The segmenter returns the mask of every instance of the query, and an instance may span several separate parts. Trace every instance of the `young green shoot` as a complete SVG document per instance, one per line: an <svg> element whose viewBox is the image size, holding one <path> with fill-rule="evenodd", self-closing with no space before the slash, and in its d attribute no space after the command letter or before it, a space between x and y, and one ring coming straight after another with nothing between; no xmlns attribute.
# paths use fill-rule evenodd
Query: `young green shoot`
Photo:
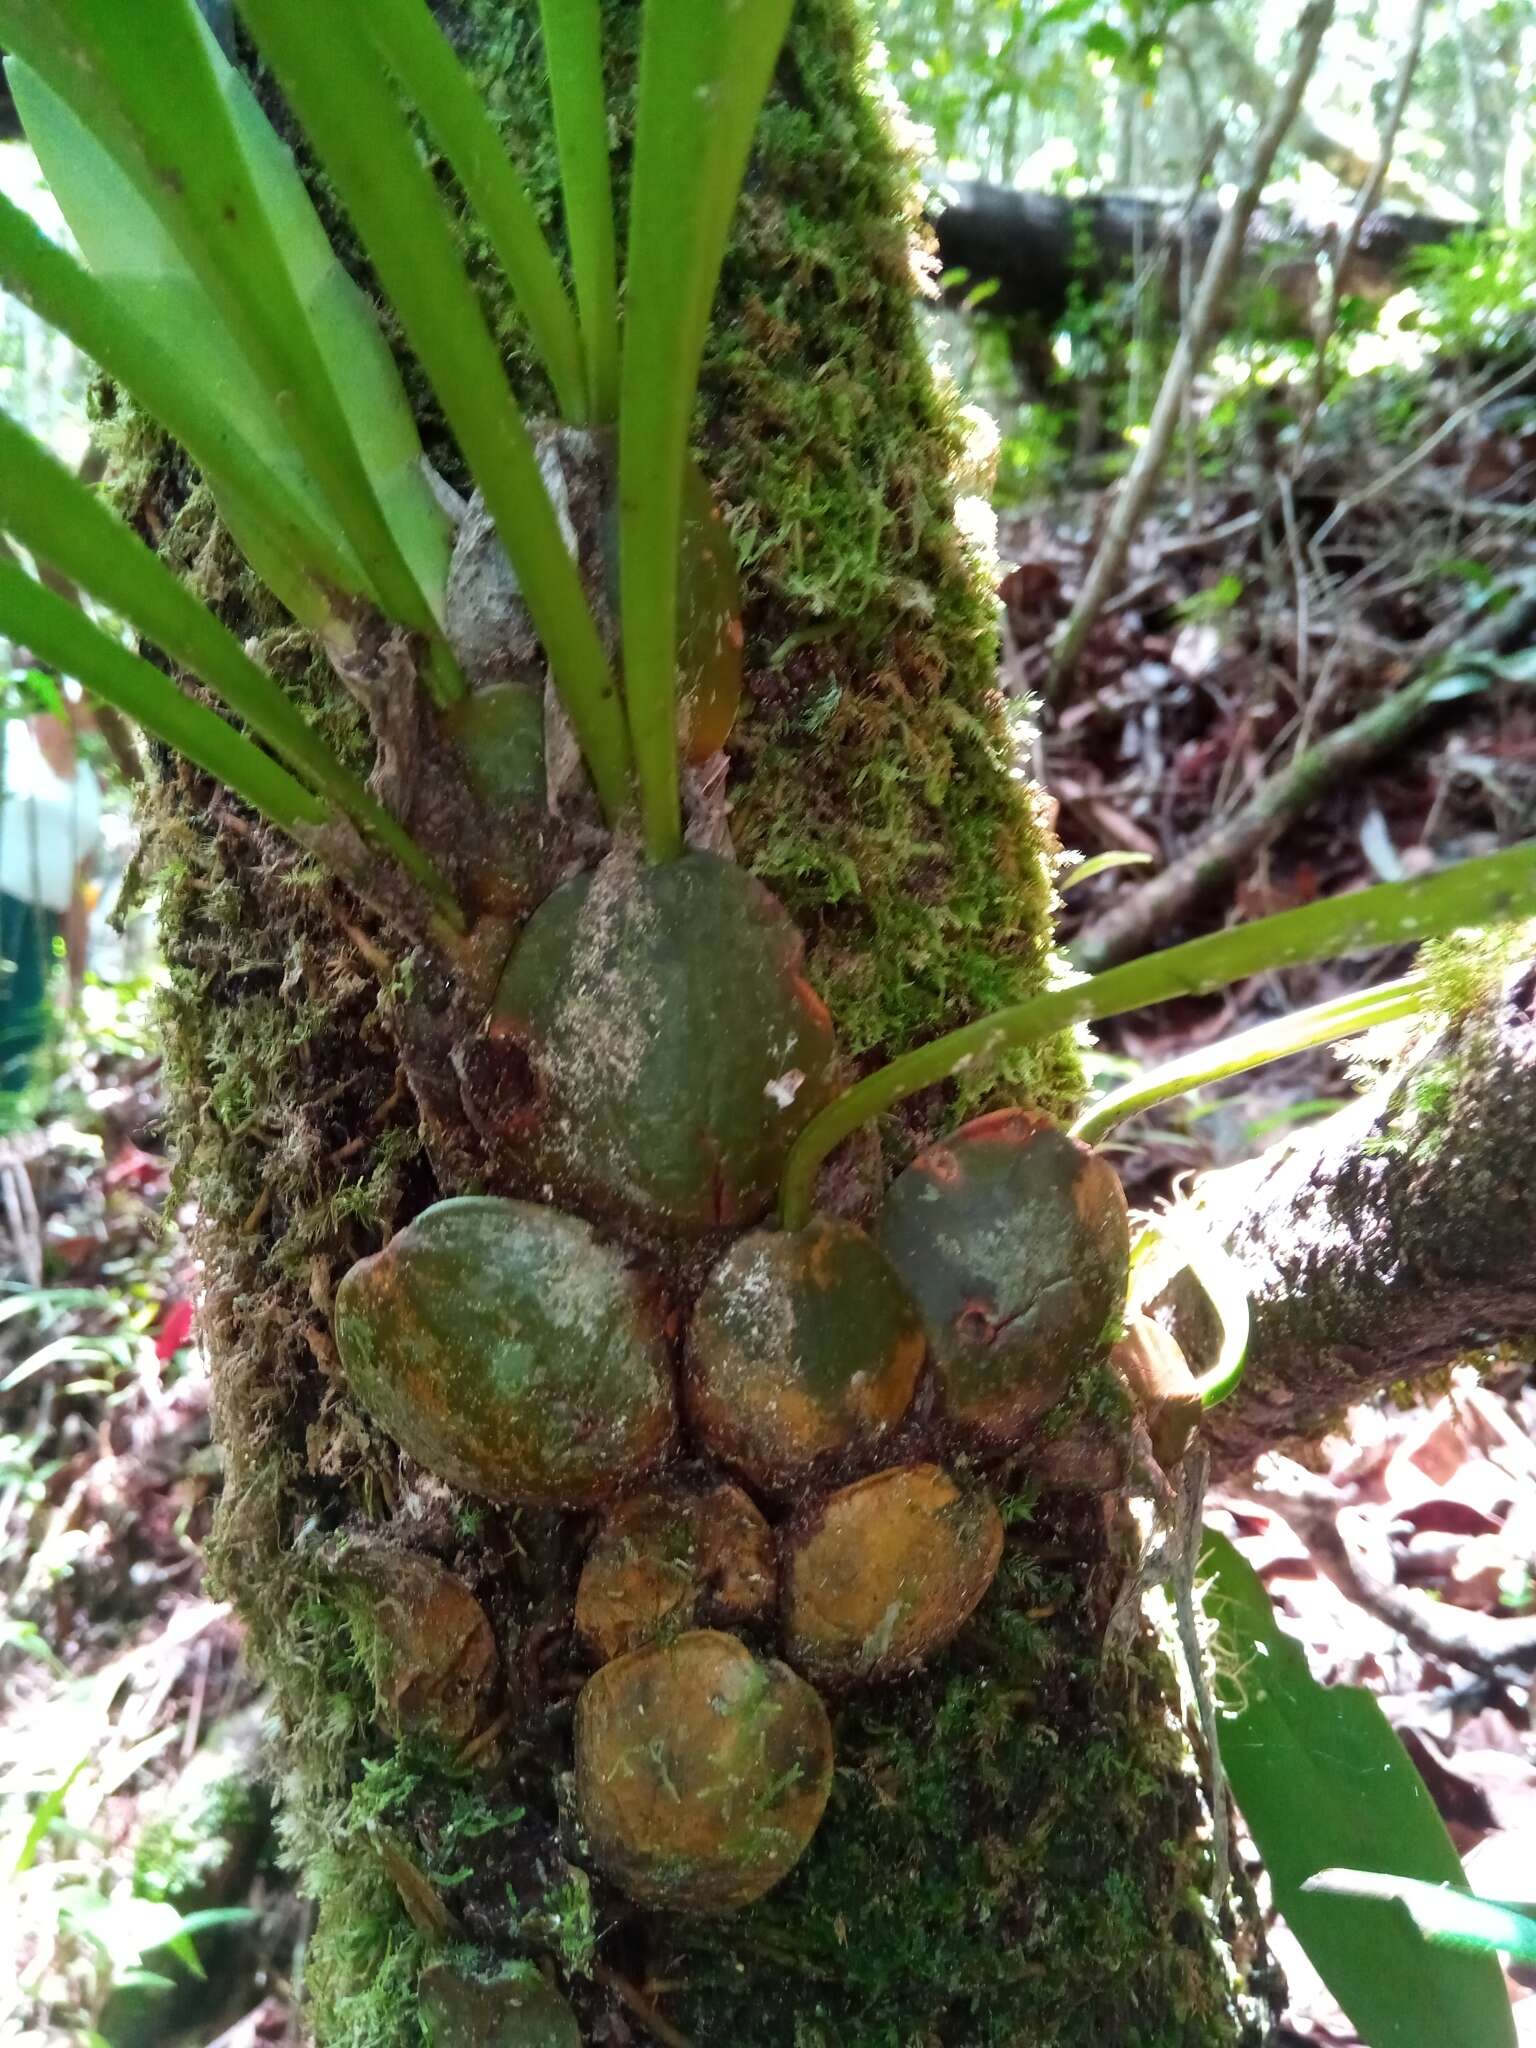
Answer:
<svg viewBox="0 0 1536 2048"><path fill-rule="evenodd" d="M1210 1234L1193 1223L1187 1211L1180 1209L1156 1217L1131 1246L1132 1300L1136 1299L1135 1274L1154 1254L1161 1243L1173 1244L1181 1258L1179 1265L1158 1264L1158 1274L1163 1283L1188 1269L1204 1292L1216 1318L1220 1333L1216 1357L1194 1383L1203 1409L1215 1406L1235 1392L1246 1367L1251 1330L1251 1311L1246 1282L1240 1265Z"/></svg>
<svg viewBox="0 0 1536 2048"><path fill-rule="evenodd" d="M1334 998L1197 1049L1142 1074L1093 1102L1072 1125L1072 1136L1095 1145L1117 1124L1163 1101L1304 1050L1336 1043L1381 1024L1418 1015L1428 992L1428 977L1416 973L1345 996Z"/></svg>
<svg viewBox="0 0 1536 2048"><path fill-rule="evenodd" d="M591 381L576 316L533 205L488 112L423 0L371 0L358 13L405 96L416 105L483 225L550 380L562 415L575 424L592 416Z"/></svg>
<svg viewBox="0 0 1536 2048"><path fill-rule="evenodd" d="M678 561L689 432L708 319L750 144L788 21L791 0L647 0L643 21L630 210L620 404L620 573L625 689L647 851L654 860L674 858L682 848L677 731Z"/></svg>
<svg viewBox="0 0 1536 2048"><path fill-rule="evenodd" d="M619 400L619 329L616 249L599 0L540 0L540 15L552 101L566 223L578 306L592 418L610 424L617 416Z"/></svg>
<svg viewBox="0 0 1536 2048"><path fill-rule="evenodd" d="M1176 997L1203 994L1261 972L1418 941L1459 928L1496 923L1536 914L1536 839L1497 854L1459 862L1431 876L1377 885L1168 948L978 1020L908 1052L855 1084L813 1118L790 1152L781 1189L781 1216L785 1229L803 1228L811 1216L817 1173L834 1147L865 1123L923 1089L943 1083L966 1066L1042 1042L1061 1031Z"/></svg>
<svg viewBox="0 0 1536 2048"><path fill-rule="evenodd" d="M218 51L191 0L162 0L151 37L140 13L116 0L60 0L40 11L27 0L0 0L0 38L38 72L109 152L157 217L212 300L288 427L296 447L358 555L380 605L399 623L431 637L437 623L375 493L306 304L300 297L215 67ZM439 661L433 669L445 698L462 692L462 679Z"/></svg>
<svg viewBox="0 0 1536 2048"><path fill-rule="evenodd" d="M334 822L330 808L281 766L212 711L180 692L165 676L96 627L75 605L47 590L21 569L0 562L0 631L63 674L74 676L96 695L229 788L271 823L296 835Z"/></svg>
<svg viewBox="0 0 1536 2048"><path fill-rule="evenodd" d="M61 464L5 414L0 411L0 527L198 676L219 699L382 849L393 855L442 904L452 899L444 881L406 832L332 754L278 685L199 602L166 565ZM162 692L176 695L174 685L162 678Z"/></svg>
<svg viewBox="0 0 1536 2048"><path fill-rule="evenodd" d="M306 622L320 624L330 609L326 590L364 594L357 565L337 546L331 530L259 455L195 376L190 376L84 267L46 237L27 214L0 195L0 283L130 393L191 456L235 516L236 539L245 525L259 528L262 548L282 556L288 585L310 585Z"/></svg>
<svg viewBox="0 0 1536 2048"><path fill-rule="evenodd" d="M243 0L243 13L351 215L437 395L508 553L606 816L615 822L632 804L630 750L616 685L540 471L530 436L514 402L496 349L450 236L441 204L376 52L358 30L362 0Z"/></svg>

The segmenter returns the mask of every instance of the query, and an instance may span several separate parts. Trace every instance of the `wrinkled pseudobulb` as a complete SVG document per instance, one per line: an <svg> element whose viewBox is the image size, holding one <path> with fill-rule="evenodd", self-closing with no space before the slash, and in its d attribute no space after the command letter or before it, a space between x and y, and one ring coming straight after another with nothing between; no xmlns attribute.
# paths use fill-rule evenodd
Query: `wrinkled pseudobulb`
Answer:
<svg viewBox="0 0 1536 2048"><path fill-rule="evenodd" d="M526 1064L525 1098L515 1104L499 1099L497 1130L548 1184L553 1199L665 1231L692 1232L750 1224L769 1207L790 1145L826 1096L833 1049L830 1019L802 973L802 940L780 905L760 883L730 862L700 852L651 866L625 848L552 894L529 922L500 983L488 1035L505 1052L516 1048Z"/></svg>
<svg viewBox="0 0 1536 2048"><path fill-rule="evenodd" d="M984 1450L1019 1445L1082 1371L1104 1360L1124 1306L1129 1262L1129 1228L1125 1198L1116 1175L1103 1159L1035 1112L1007 1109L975 1120L925 1151L892 1183L874 1232L919 1305L932 1355L943 1417L960 1437Z"/></svg>
<svg viewBox="0 0 1536 2048"><path fill-rule="evenodd" d="M349 1387L372 1419L427 1470L474 1495L532 1506L582 1508L602 1502L654 1465L672 1441L676 1407L659 1306L645 1278L584 1222L553 1209L491 1197L461 1197L430 1207L379 1253L354 1265L337 1290L334 1331Z"/></svg>
<svg viewBox="0 0 1536 2048"><path fill-rule="evenodd" d="M429 1737L455 1748L470 1740L484 1722L498 1682L499 1661L488 1616L467 1585L436 1558L387 1539L341 1539L327 1549L322 1561L325 1576L352 1624L363 1660L373 1678L382 1717L397 1735Z"/></svg>
<svg viewBox="0 0 1536 2048"><path fill-rule="evenodd" d="M575 1624L578 1637L591 1656L605 1662L666 1634L674 1634L704 1619L729 1626L767 1620L777 1595L777 1559L773 1535L761 1512L741 1489L723 1481L703 1491L689 1491L675 1485L651 1485L625 1497L607 1515L586 1558L576 1593Z"/></svg>

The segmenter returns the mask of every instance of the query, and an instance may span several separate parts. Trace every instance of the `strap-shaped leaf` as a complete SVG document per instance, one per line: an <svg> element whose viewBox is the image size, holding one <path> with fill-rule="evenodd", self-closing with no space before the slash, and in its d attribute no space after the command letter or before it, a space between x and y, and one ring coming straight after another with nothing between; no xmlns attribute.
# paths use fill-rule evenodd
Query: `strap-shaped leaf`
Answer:
<svg viewBox="0 0 1536 2048"><path fill-rule="evenodd" d="M383 608L403 624L430 633L434 614L385 511L392 492L409 494L434 521L436 589L445 580L448 534L416 468L419 452L380 337L328 247L290 162L188 0L161 0L153 9L119 0L62 0L42 11L25 0L0 0L0 35L51 88L134 188L181 259L172 276L160 260L154 281L169 292L171 320L188 316L187 276L200 287L303 460L332 516L345 531ZM358 419L383 439L371 476L341 394L349 391ZM111 194L94 231L110 245L117 207ZM380 379L396 403L388 420L376 407Z"/></svg>
<svg viewBox="0 0 1536 2048"><path fill-rule="evenodd" d="M0 283L125 388L189 452L214 489L223 514L249 559L261 554L272 566L269 584L305 623L322 628L330 614L324 585L363 594L366 582L294 465L265 458L212 396L201 372L210 365L189 363L183 349L172 355L126 309L123 294L107 287L43 234L27 214L0 195Z"/></svg>
<svg viewBox="0 0 1536 2048"><path fill-rule="evenodd" d="M64 599L47 590L19 568L0 562L0 630L62 673L70 675L159 740L232 789L262 815L285 829L323 826L333 817L328 807L281 766L212 711L183 694L170 680L108 636Z"/></svg>
<svg viewBox="0 0 1536 2048"><path fill-rule="evenodd" d="M353 219L441 403L515 570L605 812L615 820L631 803L629 746L617 688L536 460L530 437L510 393L498 354L450 237L442 207L375 51L357 27L365 0L242 0L242 11Z"/></svg>
<svg viewBox="0 0 1536 2048"><path fill-rule="evenodd" d="M599 0L540 0L540 15L552 100L566 222L585 355L588 390L593 417L607 423L616 417L619 400L619 335L616 243Z"/></svg>
<svg viewBox="0 0 1536 2048"><path fill-rule="evenodd" d="M945 1081L965 1065L1034 1044L1081 1023L1096 1021L1176 997L1207 993L1256 973L1415 942L1439 933L1536 915L1536 845L1534 838L1500 853L1454 864L1438 873L1348 893L1160 951L977 1020L898 1058L857 1083L813 1118L791 1150L780 1194L785 1228L800 1228L809 1218L816 1173L834 1146L865 1122L918 1091Z"/></svg>
<svg viewBox="0 0 1536 2048"><path fill-rule="evenodd" d="M1320 1003L1193 1050L1148 1071L1097 1099L1072 1125L1072 1135L1087 1143L1097 1143L1117 1124L1150 1107L1191 1090L1311 1048L1333 1044L1382 1024L1418 1014L1429 990L1423 974L1411 975Z"/></svg>
<svg viewBox="0 0 1536 2048"><path fill-rule="evenodd" d="M194 673L263 740L442 900L450 895L435 869L400 826L333 755L281 689L160 560L57 460L0 411L0 526Z"/></svg>
<svg viewBox="0 0 1536 2048"><path fill-rule="evenodd" d="M1318 1871L1341 1863L1440 1885L1465 1885L1460 1861L1433 1802L1377 1702L1358 1687L1322 1687L1311 1677L1302 1648L1278 1626L1263 1585L1247 1562L1219 1533L1207 1531L1201 1559L1205 1610L1217 1629L1214 1648L1223 1765L1273 1884L1276 1904L1324 1981L1371 2048L1515 2048L1515 2034L1500 1970L1492 1957L1434 1951L1388 1905L1321 1894L1307 1886Z"/></svg>
<svg viewBox="0 0 1536 2048"><path fill-rule="evenodd" d="M401 87L422 114L484 226L507 281L521 309L564 416L578 424L589 417L588 384L575 314L534 208L484 104L422 0L370 0L360 16Z"/></svg>
<svg viewBox="0 0 1536 2048"><path fill-rule="evenodd" d="M792 0L647 0L642 37L626 275L620 418L620 563L625 687L647 847L653 858L673 857L682 849L677 734L677 566L688 438L704 340L728 232L756 123L788 21Z"/></svg>
<svg viewBox="0 0 1536 2048"><path fill-rule="evenodd" d="M1425 1880L1345 1868L1321 1869L1301 1885L1303 1893L1382 1901L1395 1905L1422 1940L1432 1945L1476 1955L1508 1954L1517 1964L1536 1965L1536 1918L1507 1903L1473 1895L1445 1884L1429 1884Z"/></svg>

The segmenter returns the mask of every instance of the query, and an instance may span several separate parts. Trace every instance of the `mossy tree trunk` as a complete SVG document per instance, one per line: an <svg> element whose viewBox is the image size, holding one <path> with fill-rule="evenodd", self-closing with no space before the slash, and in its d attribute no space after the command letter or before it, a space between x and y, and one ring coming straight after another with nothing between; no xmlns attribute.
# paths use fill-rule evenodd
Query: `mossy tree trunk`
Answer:
<svg viewBox="0 0 1536 2048"><path fill-rule="evenodd" d="M377 919L192 772L162 763L151 808L170 965L167 1064L181 1169L198 1196L226 1486L214 1560L277 1690L288 1847L319 1914L306 1968L314 2027L324 2048L420 2042L422 1969L447 1958L483 1973L523 1959L559 1984L593 2043L654 2037L728 2048L1005 2048L1234 2043L1262 2032L1254 1987L1217 1937L1199 1786L1169 1668L1150 1640L1110 1657L1101 1647L1130 1556L1114 1498L1061 1494L1024 1510L1021 1473L994 1474L1009 1533L994 1589L951 1649L913 1679L830 1698L838 1768L825 1822L793 1875L753 1908L718 1917L638 1911L591 1866L569 1807L572 1704L588 1669L572 1636L572 1587L592 1522L477 1502L414 1467L355 1405L338 1365L332 1311L341 1278L446 1190L422 1124L459 1086L447 1052L401 1042L425 995ZM959 421L929 371L915 322L910 172L867 71L864 26L850 0L801 0L737 221L707 367L696 445L730 521L745 574L749 705L730 746L730 827L736 851L793 914L848 1061L872 1060L1040 986L1049 966L1049 849L994 696L994 618L988 575L954 520ZM359 716L315 652L247 578L195 481L120 419L123 486L141 521L346 747L367 758ZM532 0L443 11L552 216L557 188ZM967 1102L928 1100L847 1178L849 1206L966 1105L1069 1102L1075 1065L1065 1045L1029 1066L966 1077ZM335 1537L392 1543L397 1607L437 1561L476 1596L494 1638L424 1596L419 1661L367 1620L367 1566L339 1593ZM606 0L614 129L622 172L636 7ZM515 371L524 343L474 243L468 246ZM423 399L427 450L456 484L455 455Z"/></svg>

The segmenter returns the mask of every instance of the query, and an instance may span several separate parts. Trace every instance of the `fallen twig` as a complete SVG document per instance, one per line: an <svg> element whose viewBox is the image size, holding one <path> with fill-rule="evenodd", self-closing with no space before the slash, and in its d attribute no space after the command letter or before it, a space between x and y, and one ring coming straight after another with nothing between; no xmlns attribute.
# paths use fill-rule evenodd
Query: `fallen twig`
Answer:
<svg viewBox="0 0 1536 2048"><path fill-rule="evenodd" d="M1247 1495L1288 1522L1305 1545L1319 1571L1348 1598L1389 1625L1417 1651L1487 1676L1506 1676L1536 1668L1536 1618L1504 1618L1450 1606L1398 1583L1386 1532L1368 1512L1340 1507L1331 1489L1312 1490L1294 1473L1283 1488L1252 1487Z"/></svg>
<svg viewBox="0 0 1536 2048"><path fill-rule="evenodd" d="M1345 777L1379 760L1420 730L1436 707L1445 659L1491 653L1527 638L1536 627L1536 589L1531 589L1463 638L1448 644L1440 635L1422 660L1420 673L1378 704L1298 754L1283 771L1261 783L1241 808L1198 841L1188 852L1116 905L1081 934L1071 950L1075 964L1096 973L1152 945L1193 906L1229 882L1242 864L1275 839Z"/></svg>
<svg viewBox="0 0 1536 2048"><path fill-rule="evenodd" d="M1057 701L1068 682L1082 647L1122 574L1129 549L1166 462L1182 410L1185 389L1196 372L1241 257L1247 228L1258 205L1277 151L1298 110L1333 11L1333 0L1310 0L1298 24L1298 50L1291 73L1260 130L1247 180L1221 223L1203 271L1194 302L1161 385L1144 440L1129 471L1080 594L1054 648L1046 686L1047 698Z"/></svg>

